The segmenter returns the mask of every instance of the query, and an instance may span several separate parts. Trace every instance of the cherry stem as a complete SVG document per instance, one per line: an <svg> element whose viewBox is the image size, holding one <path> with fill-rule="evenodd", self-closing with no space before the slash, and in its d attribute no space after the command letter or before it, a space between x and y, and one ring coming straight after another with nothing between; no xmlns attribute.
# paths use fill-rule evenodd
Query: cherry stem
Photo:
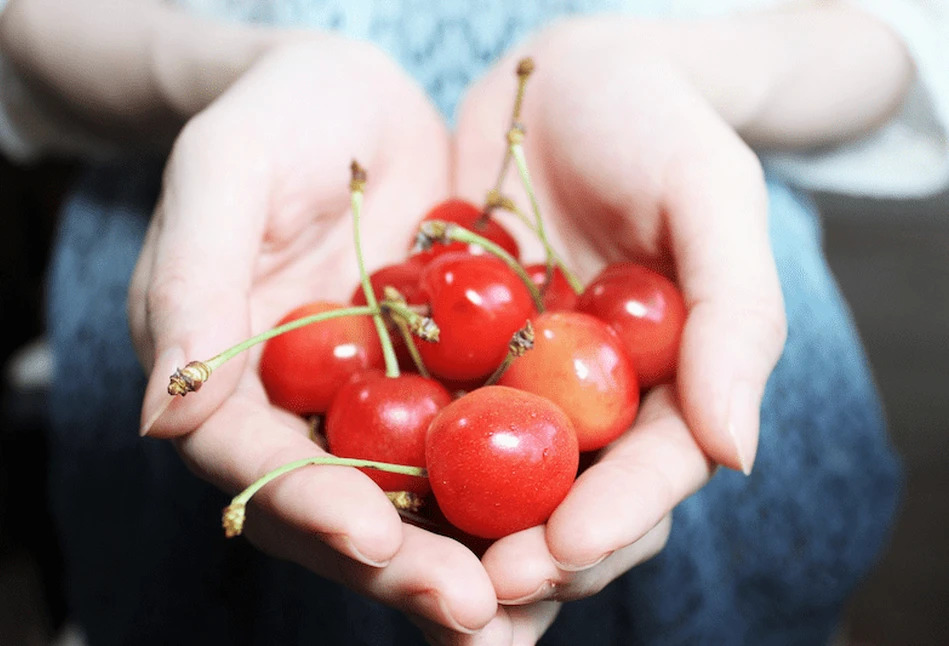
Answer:
<svg viewBox="0 0 949 646"><path fill-rule="evenodd" d="M358 316L375 315L379 313L379 307L360 306L332 310L306 316L267 330L243 341L206 361L191 361L183 368L178 368L169 380L168 393L173 396L184 396L191 392L198 391L215 370L234 357L254 346L275 337L302 327L323 321L348 316ZM157 420L156 416L145 428L149 428Z"/></svg>
<svg viewBox="0 0 949 646"><path fill-rule="evenodd" d="M520 60L516 71L518 83L512 114L511 123L513 126L519 122L527 82L534 69L534 64L533 59L527 57ZM511 151L506 149L500 171L496 181L494 191L500 193L505 178L511 161ZM492 207L490 203L484 211L489 212Z"/></svg>
<svg viewBox="0 0 949 646"><path fill-rule="evenodd" d="M430 379L431 375L425 365L415 343L414 335L410 331L406 322L399 318L394 318L394 323L402 338L408 352L419 374L425 378Z"/></svg>
<svg viewBox="0 0 949 646"><path fill-rule="evenodd" d="M508 133L507 137L511 156L514 160L523 185L529 199L534 216L535 222L534 228L545 249L547 268L547 283L552 275L552 266L555 264L559 266L568 283L576 294L583 293L583 285L552 248L547 237L539 205L530 175L522 143L524 136L524 130L519 126L515 125Z"/></svg>
<svg viewBox="0 0 949 646"><path fill-rule="evenodd" d="M374 315L379 312L378 306L355 306L326 311L299 318L268 330L248 339L217 355L204 363L213 371L230 359L253 346L285 333L313 324L328 320L350 316L361 316Z"/></svg>
<svg viewBox="0 0 949 646"><path fill-rule="evenodd" d="M329 465L376 469L381 471L419 477L427 477L427 470L421 467L400 465L360 459L345 458L329 455L321 455L298 460L276 468L260 478L232 499L230 505L226 507L223 513L222 523L227 537L233 537L241 534L246 516L246 505L259 490L272 481L295 470L312 465Z"/></svg>
<svg viewBox="0 0 949 646"><path fill-rule="evenodd" d="M435 220L428 220L421 225L419 239L423 246L434 241L445 243L453 241L480 246L488 252L502 260L524 283L531 297L538 312L543 313L544 309L543 300L536 286L521 264L504 249L495 243L459 225L450 222Z"/></svg>
<svg viewBox="0 0 949 646"><path fill-rule="evenodd" d="M514 333L509 344L508 352L502 362L495 371L486 381L482 386L489 386L497 383L516 358L520 357L528 351L533 349L535 336L533 327L529 319L523 328Z"/></svg>
<svg viewBox="0 0 949 646"><path fill-rule="evenodd" d="M362 250L360 227L360 223L366 179L366 171L354 160L351 165L352 178L350 183L351 201L353 217L354 240L361 284L368 306L374 309L373 319L382 348L386 369L385 373L387 377L394 378L400 376L400 372L392 341L378 307L378 303L369 279L365 266Z"/></svg>

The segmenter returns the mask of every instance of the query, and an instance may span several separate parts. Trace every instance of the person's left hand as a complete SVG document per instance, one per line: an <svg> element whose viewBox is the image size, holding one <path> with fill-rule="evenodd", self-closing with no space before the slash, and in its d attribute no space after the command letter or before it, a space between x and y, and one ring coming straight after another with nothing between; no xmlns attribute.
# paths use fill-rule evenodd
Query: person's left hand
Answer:
<svg viewBox="0 0 949 646"><path fill-rule="evenodd" d="M632 259L674 276L682 289L688 310L676 382L649 391L633 427L596 457L546 524L498 540L482 557L501 604L495 619L476 636L437 642L456 644L535 644L555 619L559 602L592 595L634 566L661 551L669 534L673 507L707 483L717 463L748 472L756 451L761 398L766 382L782 350L786 332L783 301L768 237L766 189L756 156L672 61L643 45L654 26L632 20L588 19L566 22L543 33L500 64L471 90L459 113L455 145L456 193L480 203L493 184L505 147L518 57L531 54L538 66L527 89L521 120L526 130L525 149L551 241L586 283L606 262ZM525 204L516 172L511 169L503 192ZM534 260L542 248L524 239L524 254Z"/></svg>

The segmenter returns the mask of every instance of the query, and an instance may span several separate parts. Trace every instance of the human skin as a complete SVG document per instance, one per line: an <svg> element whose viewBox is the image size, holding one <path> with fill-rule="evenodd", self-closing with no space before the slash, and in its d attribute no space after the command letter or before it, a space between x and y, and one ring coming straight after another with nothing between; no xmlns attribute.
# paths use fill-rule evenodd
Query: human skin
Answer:
<svg viewBox="0 0 949 646"><path fill-rule="evenodd" d="M55 151L57 129L73 129L120 151L132 148L171 149L162 195L130 289L130 319L137 350L151 377L142 413L148 421L163 402L168 375L187 360L205 358L271 324L292 307L312 298L344 298L355 284L350 237L346 171L353 156L369 169L363 237L367 254L380 264L397 259L418 214L450 193L479 201L493 181L510 110L515 59L528 52L539 64L525 100L526 150L554 242L586 279L608 259L638 259L677 275L689 309L677 383L648 394L636 423L585 472L548 524L499 540L479 561L458 543L402 524L386 498L357 470L312 468L292 474L264 490L248 519L247 534L260 547L412 614L434 644L533 644L555 618L559 602L588 595L661 549L671 528L670 509L707 481L715 463L748 472L754 461L761 393L784 343L783 306L767 238L764 184L750 147L802 148L840 141L880 124L899 104L913 70L900 42L886 27L849 7L806 8L717 22L675 23L584 19L562 22L534 36L471 89L461 111L453 140L418 88L387 58L369 46L322 34L227 27L195 21L158 3L115 0L11 0L0 21L0 48L30 83L41 117L19 114L22 124L40 119L37 144ZM149 430L152 437L171 438L194 471L227 491L238 491L269 469L319 451L306 437L306 424L268 405L250 355L227 364L197 396L177 401Z"/></svg>

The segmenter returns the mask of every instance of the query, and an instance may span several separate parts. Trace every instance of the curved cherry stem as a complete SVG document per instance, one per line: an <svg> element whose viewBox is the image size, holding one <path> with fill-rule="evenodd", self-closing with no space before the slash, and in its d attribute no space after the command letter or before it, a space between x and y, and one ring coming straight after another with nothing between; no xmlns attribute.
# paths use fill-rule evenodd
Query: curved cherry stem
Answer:
<svg viewBox="0 0 949 646"><path fill-rule="evenodd" d="M518 83L512 114L511 122L512 126L516 125L519 121L527 82L534 69L534 63L531 58L527 57L522 59L519 63L516 71ZM500 195L504 180L507 174L511 159L511 154L509 150L506 150L493 192ZM490 196L484 212L489 213L491 208Z"/></svg>
<svg viewBox="0 0 949 646"><path fill-rule="evenodd" d="M513 335L508 348L508 352L502 362L495 371L486 381L483 386L495 385L500 379L516 358L522 356L534 347L535 334L532 323L529 319L523 328L519 330Z"/></svg>
<svg viewBox="0 0 949 646"><path fill-rule="evenodd" d="M549 243L539 205L530 175L523 147L524 130L516 124L508 133L507 137L509 146L509 151L514 161L530 202L535 222L534 228L545 250L547 269L547 284L551 279L554 265L559 266L570 287L578 295L582 293L584 289L583 285L572 271L565 264Z"/></svg>
<svg viewBox="0 0 949 646"><path fill-rule="evenodd" d="M354 240L361 284L368 306L374 309L373 319L382 348L386 367L386 377L394 377L400 376L400 371L392 342L378 306L378 302L375 295L366 270L362 251L360 227L360 223L366 179L366 171L354 160L351 165L352 178L350 185L353 220Z"/></svg>
<svg viewBox="0 0 949 646"><path fill-rule="evenodd" d="M446 244L453 241L476 245L502 260L524 283L531 297L538 312L543 313L544 309L542 296L526 271L514 257L499 245L457 224L445 221L435 220L430 220L422 223L417 240L417 245L424 248L434 242Z"/></svg>
<svg viewBox="0 0 949 646"><path fill-rule="evenodd" d="M323 321L348 316L379 315L379 307L359 306L326 311L300 318L270 329L247 339L205 361L192 361L182 368L178 369L169 377L168 394L174 396L184 396L191 392L196 392L210 377L213 372L234 357L252 347L282 334ZM159 412L143 428L148 429L157 419Z"/></svg>
<svg viewBox="0 0 949 646"><path fill-rule="evenodd" d="M329 465L376 469L381 471L419 477L427 477L426 469L419 467L400 465L360 459L344 458L328 455L309 457L286 464L271 471L260 478L233 498L229 506L225 508L222 518L222 524L228 537L233 537L241 534L246 516L246 505L257 492L273 480L293 471L311 465Z"/></svg>

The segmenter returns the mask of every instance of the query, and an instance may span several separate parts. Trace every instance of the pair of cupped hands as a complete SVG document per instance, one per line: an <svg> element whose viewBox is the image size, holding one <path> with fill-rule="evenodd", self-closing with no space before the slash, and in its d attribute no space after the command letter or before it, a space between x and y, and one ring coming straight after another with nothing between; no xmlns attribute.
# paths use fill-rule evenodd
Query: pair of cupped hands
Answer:
<svg viewBox="0 0 949 646"><path fill-rule="evenodd" d="M784 308L768 237L766 191L757 158L682 72L667 61L625 52L595 28L578 24L548 29L499 63L467 92L452 133L423 92L396 64L371 46L329 35L272 49L182 129L166 166L163 190L131 285L129 311L135 345L150 377L142 413L146 421L164 404L170 373L190 360L203 360L270 326L295 306L318 299L345 300L358 281L350 216L349 163L356 158L368 171L362 227L364 252L370 269L403 258L415 226L427 209L452 194L480 203L494 183L506 147L519 57L529 53L537 63L524 102L525 149L552 242L586 281L607 261L637 260L675 276L689 306L676 383L651 389L632 428L599 455L546 524L500 539L480 559L457 541L402 522L387 497L363 473L346 467L312 467L291 473L262 489L249 513L245 533L256 546L407 613L434 644L534 644L552 623L563 601L589 596L663 548L671 529L671 509L706 483L718 464L748 472L756 452L762 393L785 340ZM308 437L307 422L268 403L252 351L219 368L200 392L175 401L150 429L150 437L171 438L196 474L233 494L275 467L322 451ZM511 173L504 192L524 204L516 173ZM525 254L537 257L540 247L525 240Z"/></svg>

